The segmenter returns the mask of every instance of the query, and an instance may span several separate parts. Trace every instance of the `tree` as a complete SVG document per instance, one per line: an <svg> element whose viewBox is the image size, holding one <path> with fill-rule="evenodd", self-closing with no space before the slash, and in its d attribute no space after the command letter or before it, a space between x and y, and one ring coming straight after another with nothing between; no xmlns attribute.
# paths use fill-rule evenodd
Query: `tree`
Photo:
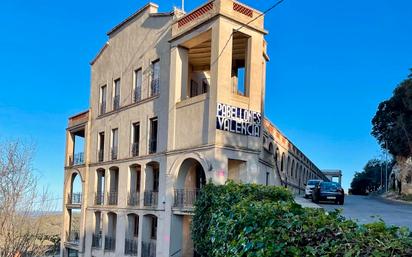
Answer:
<svg viewBox="0 0 412 257"><path fill-rule="evenodd" d="M41 218L42 214L50 212L53 208L46 190L40 190L38 183L38 178L34 175L32 164L33 148L19 141L12 142L0 142L0 256L5 257L28 256L42 256L48 249L48 243L47 236L42 232L42 227L46 220Z"/></svg>
<svg viewBox="0 0 412 257"><path fill-rule="evenodd" d="M386 162L375 159L371 159L373 160L369 160L361 172L356 172L354 177L351 183L351 190L352 194L358 195L362 195L366 194L370 191L375 191L381 186L386 186L386 174L385 170L386 166ZM391 161L388 164L388 177L391 170L395 162Z"/></svg>
<svg viewBox="0 0 412 257"><path fill-rule="evenodd" d="M391 98L380 103L377 111L372 121L373 128L371 133L378 141L382 148L386 149L394 156L398 156L407 157L412 156L412 72L408 77L396 87Z"/></svg>

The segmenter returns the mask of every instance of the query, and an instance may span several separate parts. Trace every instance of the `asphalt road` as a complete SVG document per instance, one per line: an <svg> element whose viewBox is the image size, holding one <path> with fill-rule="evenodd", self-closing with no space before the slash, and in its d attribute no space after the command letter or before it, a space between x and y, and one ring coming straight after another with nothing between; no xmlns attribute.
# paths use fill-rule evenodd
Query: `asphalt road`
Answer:
<svg viewBox="0 0 412 257"><path fill-rule="evenodd" d="M320 203L319 205L326 210L330 211L339 208L343 208L343 215L347 218L354 219L361 223L368 223L379 220L379 218L383 219L386 224L407 227L412 231L412 204L408 204L391 201L375 197L346 195L345 198L345 205L336 205L332 203Z"/></svg>

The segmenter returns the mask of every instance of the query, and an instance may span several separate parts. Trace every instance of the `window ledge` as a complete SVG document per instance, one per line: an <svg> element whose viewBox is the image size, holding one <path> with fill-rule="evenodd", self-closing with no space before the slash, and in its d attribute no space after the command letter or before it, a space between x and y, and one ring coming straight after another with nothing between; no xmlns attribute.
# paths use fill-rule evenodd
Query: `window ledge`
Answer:
<svg viewBox="0 0 412 257"><path fill-rule="evenodd" d="M107 112L103 114L98 115L97 118L98 119L100 119L111 115L115 113L118 113L124 110L140 105L151 101L157 98L159 98L160 94L156 94L156 95L151 96L147 98L143 99L140 101L123 106L122 106L118 109Z"/></svg>

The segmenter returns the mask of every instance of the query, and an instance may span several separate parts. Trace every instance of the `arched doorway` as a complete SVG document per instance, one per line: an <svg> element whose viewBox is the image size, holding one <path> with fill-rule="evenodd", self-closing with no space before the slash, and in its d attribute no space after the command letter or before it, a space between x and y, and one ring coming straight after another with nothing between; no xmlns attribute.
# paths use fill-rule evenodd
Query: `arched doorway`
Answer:
<svg viewBox="0 0 412 257"><path fill-rule="evenodd" d="M202 165L199 161L193 158L189 158L181 162L174 185L174 204L173 206L175 213L172 218L172 232L174 236L171 242L171 254L178 254L178 256L189 257L197 256L196 252L194 251L193 242L191 238L191 228L192 217L190 214L196 200L200 191L206 183L206 175Z"/></svg>
<svg viewBox="0 0 412 257"><path fill-rule="evenodd" d="M196 160L192 158L184 160L180 167L177 178L175 182L174 203L174 207L183 208L189 208L193 206L198 195L201 189L206 183L206 178L204 170L201 164Z"/></svg>

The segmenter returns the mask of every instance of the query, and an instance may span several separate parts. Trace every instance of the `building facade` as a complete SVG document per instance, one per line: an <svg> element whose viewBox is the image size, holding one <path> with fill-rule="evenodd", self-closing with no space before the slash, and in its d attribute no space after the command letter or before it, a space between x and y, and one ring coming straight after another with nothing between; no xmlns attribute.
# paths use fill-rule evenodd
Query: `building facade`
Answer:
<svg viewBox="0 0 412 257"><path fill-rule="evenodd" d="M230 179L238 182L285 186L299 193L308 178L325 178L319 169L264 116L265 74L267 56L263 13L233 0L213 0L187 14L179 10L159 14L157 5L149 3L108 32L108 41L91 63L91 80L90 109L69 118L66 134L66 149L64 189L64 224L62 234L62 256L186 256L196 256L190 234L193 204L202 186L209 181L220 185Z"/></svg>

